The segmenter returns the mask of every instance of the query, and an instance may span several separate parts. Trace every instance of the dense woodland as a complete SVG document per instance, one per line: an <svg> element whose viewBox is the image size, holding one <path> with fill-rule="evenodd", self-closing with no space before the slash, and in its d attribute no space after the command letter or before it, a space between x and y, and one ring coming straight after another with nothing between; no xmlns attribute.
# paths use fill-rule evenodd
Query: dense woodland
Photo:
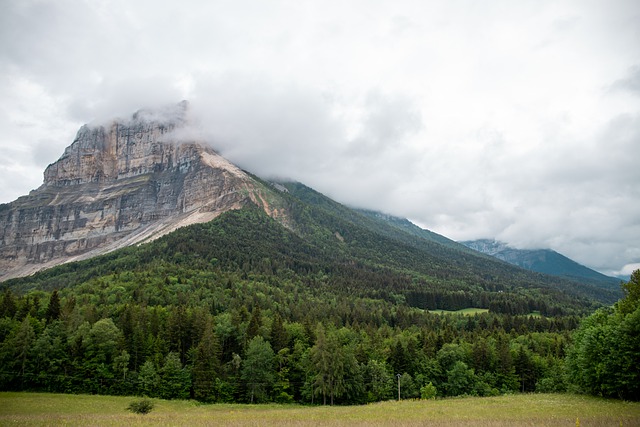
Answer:
<svg viewBox="0 0 640 427"><path fill-rule="evenodd" d="M133 394L165 398L192 398L206 402L298 402L314 404L356 404L397 398L399 389L402 398L468 395L484 396L515 392L580 390L614 396L612 388L593 388L600 380L582 383L577 373L590 361L580 357L590 351L589 327L604 325L611 331L621 322L626 325L615 335L623 347L625 359L610 369L628 366L625 382L638 377L639 350L624 337L638 337L638 292L633 281L625 286L625 298L611 313L602 308L578 329L583 317L603 305L589 295L611 296L590 288L577 296L569 291L577 285L536 276L498 263L485 262L467 253L379 225L377 232L356 214L335 211L324 199L314 204L290 202L287 206L293 223L287 229L254 207L226 213L210 223L187 227L154 242L4 283L0 304L0 390L36 390L74 393ZM473 315L431 313L436 309L454 310L471 307L489 309ZM637 389L616 396L638 400Z"/></svg>

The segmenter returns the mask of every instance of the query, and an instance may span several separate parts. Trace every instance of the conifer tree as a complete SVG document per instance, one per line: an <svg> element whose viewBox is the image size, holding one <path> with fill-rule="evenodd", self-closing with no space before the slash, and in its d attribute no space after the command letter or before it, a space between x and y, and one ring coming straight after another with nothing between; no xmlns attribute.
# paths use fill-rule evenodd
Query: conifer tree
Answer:
<svg viewBox="0 0 640 427"><path fill-rule="evenodd" d="M284 327L282 317L277 313L276 313L272 322L270 337L271 346L276 353L283 349L283 348L287 347L288 341L287 332Z"/></svg>
<svg viewBox="0 0 640 427"><path fill-rule="evenodd" d="M219 376L220 364L220 346L217 338L214 332L210 315L206 323L203 336L195 351L195 357L192 370L192 376L194 396L195 399L206 402L212 402L216 400L216 380Z"/></svg>
<svg viewBox="0 0 640 427"><path fill-rule="evenodd" d="M2 303L0 306L0 317L4 317L13 318L16 313L17 309L16 302L15 298L10 289L11 288L6 287L3 296Z"/></svg>
<svg viewBox="0 0 640 427"><path fill-rule="evenodd" d="M174 352L170 352L166 358L160 374L160 397L167 399L187 399L189 396L189 392L191 385L190 377L188 372L183 367L178 354Z"/></svg>
<svg viewBox="0 0 640 427"><path fill-rule="evenodd" d="M255 306L252 312L248 327L247 328L247 339L250 340L256 336L259 335L262 324L262 318L261 311L259 306Z"/></svg>
<svg viewBox="0 0 640 427"><path fill-rule="evenodd" d="M61 311L61 307L60 300L57 289L52 292L46 312L45 317L47 323L49 323L60 318Z"/></svg>

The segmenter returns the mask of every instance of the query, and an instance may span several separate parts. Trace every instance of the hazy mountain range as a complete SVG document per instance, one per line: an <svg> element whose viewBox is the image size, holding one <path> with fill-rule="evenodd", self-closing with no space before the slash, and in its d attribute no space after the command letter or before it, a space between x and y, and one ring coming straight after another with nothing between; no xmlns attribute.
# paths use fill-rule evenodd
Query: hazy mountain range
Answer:
<svg viewBox="0 0 640 427"><path fill-rule="evenodd" d="M605 275L580 264L561 254L549 249L515 249L502 242L489 239L481 239L477 240L460 242L467 247L502 260L514 265L533 271L583 281L601 287L614 290L620 287L621 279Z"/></svg>

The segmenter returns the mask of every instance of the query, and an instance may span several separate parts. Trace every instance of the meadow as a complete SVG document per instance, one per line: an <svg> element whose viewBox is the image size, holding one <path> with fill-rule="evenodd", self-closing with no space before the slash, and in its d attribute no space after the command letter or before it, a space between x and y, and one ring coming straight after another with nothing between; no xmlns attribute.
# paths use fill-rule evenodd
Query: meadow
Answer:
<svg viewBox="0 0 640 427"><path fill-rule="evenodd" d="M443 315L450 314L459 314L463 315L472 316L478 314L488 313L489 311L488 309L478 308L466 308L462 309L453 311L449 310L429 310L430 313Z"/></svg>
<svg viewBox="0 0 640 427"><path fill-rule="evenodd" d="M12 392L1 392L0 397L0 426L48 426L52 425L77 426L133 426L152 425L175 426L188 425L192 427L218 425L259 426L398 426L478 426L482 427L523 426L640 426L640 403L568 394L522 394L480 398L473 397L421 400L391 401L359 406L333 406L206 404L182 400L154 400L155 406L152 412L146 415L133 414L125 408L137 398L133 397Z"/></svg>

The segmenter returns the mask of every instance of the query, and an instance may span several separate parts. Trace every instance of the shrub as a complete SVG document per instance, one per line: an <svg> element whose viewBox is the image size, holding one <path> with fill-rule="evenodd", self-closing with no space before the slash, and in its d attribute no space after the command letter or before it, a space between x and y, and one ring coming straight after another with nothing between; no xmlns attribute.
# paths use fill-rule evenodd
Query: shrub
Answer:
<svg viewBox="0 0 640 427"><path fill-rule="evenodd" d="M433 399L435 398L437 394L437 390L435 386L430 382L429 383L420 388L421 398L424 399Z"/></svg>
<svg viewBox="0 0 640 427"><path fill-rule="evenodd" d="M153 401L147 398L142 398L144 399L137 400L130 403L127 409L132 412L139 414L145 414L149 413L153 409L154 405Z"/></svg>

